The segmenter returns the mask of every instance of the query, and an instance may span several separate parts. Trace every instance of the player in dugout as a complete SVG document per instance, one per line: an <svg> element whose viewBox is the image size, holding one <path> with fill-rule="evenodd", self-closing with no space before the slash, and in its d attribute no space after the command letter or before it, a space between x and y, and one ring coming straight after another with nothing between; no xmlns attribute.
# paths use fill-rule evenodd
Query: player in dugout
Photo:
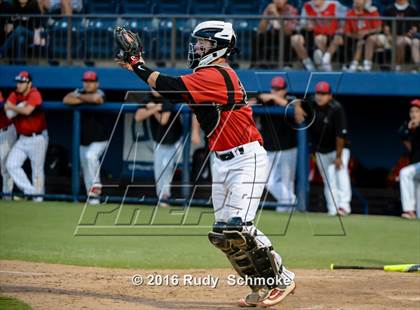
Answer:
<svg viewBox="0 0 420 310"><path fill-rule="evenodd" d="M12 148L7 158L6 167L14 182L23 192L26 195L31 195L34 201L39 202L43 201L43 195L45 192L45 177L44 166L49 137L48 139L47 125L44 111L40 109L43 101L40 92L32 84L32 76L26 71L21 71L15 78L16 84L16 88L8 97L4 107L7 116L12 119L19 137L17 141ZM27 158L30 160L32 173L32 183L28 178L22 166Z"/></svg>
<svg viewBox="0 0 420 310"><path fill-rule="evenodd" d="M293 128L293 121L286 119L284 115L272 115L268 113L260 116L261 132L264 142L264 147L267 151L269 163L269 176L266 188L277 201L279 205L276 209L277 212L287 211L289 207L296 204L296 198L294 190L297 154L297 147L296 132ZM287 83L283 77L278 76L271 79L271 89L270 93L262 93L257 95L257 97L249 100L250 104L259 103L268 106L277 106L286 107L294 98L287 95ZM300 122L303 120L296 120Z"/></svg>
<svg viewBox="0 0 420 310"><path fill-rule="evenodd" d="M351 186L348 165L350 158L350 151L349 147L347 122L345 112L343 106L333 98L332 91L330 84L324 81L319 81L315 87L315 95L306 101L312 113L306 112L311 120L309 128L310 140L312 148L316 155L316 160L318 168L324 183L324 194L329 215L338 215L343 216L351 213ZM297 104L295 113L300 114L304 114L305 112L301 105ZM313 122L311 116L311 115L313 115Z"/></svg>
<svg viewBox="0 0 420 310"><path fill-rule="evenodd" d="M403 210L402 217L408 219L414 219L419 216L420 208L420 99L416 99L411 102L410 112L409 112L410 120L400 128L400 134L404 143L410 154L410 165L409 165L400 170L400 183L401 201ZM417 213L416 210L416 205L417 207Z"/></svg>
<svg viewBox="0 0 420 310"><path fill-rule="evenodd" d="M11 199L10 196L13 190L13 180L6 168L6 163L8 155L15 142L17 137L15 128L11 119L8 118L3 107L0 110L0 170L2 177L2 187L3 199ZM0 91L0 104L4 104L4 99L2 94Z"/></svg>
<svg viewBox="0 0 420 310"><path fill-rule="evenodd" d="M100 159L106 148L110 134L110 127L105 116L93 111L83 111L81 114L81 132L80 159L87 196L87 203L95 205L100 203L100 196L102 192L102 184L100 178ZM96 106L101 105L105 102L105 94L99 87L99 80L95 71L86 71L83 75L83 88L77 89L67 94L63 99L63 104L74 105L87 104Z"/></svg>

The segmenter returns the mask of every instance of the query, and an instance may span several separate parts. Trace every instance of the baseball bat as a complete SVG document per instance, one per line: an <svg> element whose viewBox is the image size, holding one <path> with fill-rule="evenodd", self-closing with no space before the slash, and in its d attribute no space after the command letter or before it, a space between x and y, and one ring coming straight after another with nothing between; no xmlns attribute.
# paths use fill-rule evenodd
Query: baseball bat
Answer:
<svg viewBox="0 0 420 310"><path fill-rule="evenodd" d="M420 272L420 264L401 264L395 265L373 266L374 267L366 266L353 266L339 265L331 264L330 267L331 270L343 269L347 269L368 270L382 270L386 271L403 272Z"/></svg>

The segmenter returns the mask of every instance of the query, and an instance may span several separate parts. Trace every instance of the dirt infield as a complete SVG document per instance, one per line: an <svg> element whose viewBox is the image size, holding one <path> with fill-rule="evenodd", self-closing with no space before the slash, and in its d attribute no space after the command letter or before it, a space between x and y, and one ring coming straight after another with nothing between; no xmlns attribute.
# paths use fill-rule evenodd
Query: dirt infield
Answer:
<svg viewBox="0 0 420 310"><path fill-rule="evenodd" d="M15 297L29 304L35 309L164 309L234 309L236 300L248 291L246 287L229 285L228 276L233 273L228 269L196 270L139 270L84 267L14 261L0 261L0 293L6 295ZM387 273L380 271L350 271L304 270L295 270L297 277L297 289L295 294L287 298L277 309L420 309L420 278L419 274L395 273ZM150 274L175 275L180 281L180 286L136 286L132 284L132 277L136 274L142 275L145 281ZM215 289L208 286L190 286L187 280L184 284L185 275L202 278L208 275L219 278L219 283Z"/></svg>

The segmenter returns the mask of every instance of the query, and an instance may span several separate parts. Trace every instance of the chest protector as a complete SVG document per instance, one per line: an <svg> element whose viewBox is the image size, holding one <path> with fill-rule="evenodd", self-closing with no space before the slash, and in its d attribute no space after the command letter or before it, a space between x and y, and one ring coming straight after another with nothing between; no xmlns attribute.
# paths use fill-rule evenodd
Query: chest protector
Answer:
<svg viewBox="0 0 420 310"><path fill-rule="evenodd" d="M231 79L229 75L226 70L220 67L215 66L215 67L223 77L226 85L228 99L226 104L219 103L213 102L204 102L199 104L195 104L191 106L192 109L197 118L197 122L198 121L207 138L208 138L212 135L219 124L220 123L221 115L223 112L236 110L241 108L246 105L247 105L245 92L241 101L242 102L235 103L234 96L235 96L234 87Z"/></svg>

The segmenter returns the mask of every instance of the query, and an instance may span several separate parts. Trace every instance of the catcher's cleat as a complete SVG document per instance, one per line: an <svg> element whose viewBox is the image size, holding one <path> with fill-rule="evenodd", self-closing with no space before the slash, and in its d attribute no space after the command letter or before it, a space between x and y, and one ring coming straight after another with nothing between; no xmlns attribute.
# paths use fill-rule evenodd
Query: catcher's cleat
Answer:
<svg viewBox="0 0 420 310"><path fill-rule="evenodd" d="M277 287L272 289L261 289L257 292L253 292L245 297L239 300L238 305L241 307L259 307L264 308L273 306L283 301L286 296L290 294L294 294L294 292L296 285L293 280L290 285L289 285L284 288Z"/></svg>

